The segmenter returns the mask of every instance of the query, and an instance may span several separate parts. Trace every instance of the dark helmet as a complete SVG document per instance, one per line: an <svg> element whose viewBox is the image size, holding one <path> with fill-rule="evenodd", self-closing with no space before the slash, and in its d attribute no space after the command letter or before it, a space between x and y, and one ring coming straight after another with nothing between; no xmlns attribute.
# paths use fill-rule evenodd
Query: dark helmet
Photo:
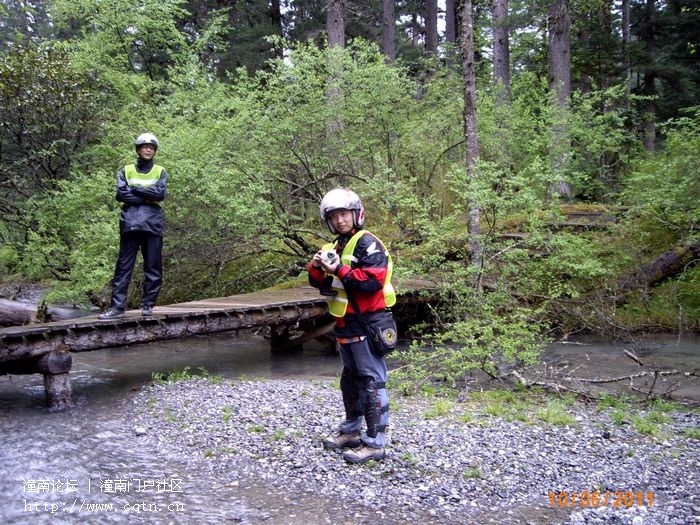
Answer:
<svg viewBox="0 0 700 525"><path fill-rule="evenodd" d="M149 133L143 133L136 138L135 143L135 147L137 151L140 147L147 144L154 145L157 151L159 144L158 139L153 134Z"/></svg>
<svg viewBox="0 0 700 525"><path fill-rule="evenodd" d="M352 191L346 188L340 188L329 191L323 198L320 205L320 216L326 223L330 231L334 234L338 233L330 221L330 215L334 212L340 210L349 210L353 212L353 225L355 229L362 228L365 222L365 213L364 208L358 195Z"/></svg>

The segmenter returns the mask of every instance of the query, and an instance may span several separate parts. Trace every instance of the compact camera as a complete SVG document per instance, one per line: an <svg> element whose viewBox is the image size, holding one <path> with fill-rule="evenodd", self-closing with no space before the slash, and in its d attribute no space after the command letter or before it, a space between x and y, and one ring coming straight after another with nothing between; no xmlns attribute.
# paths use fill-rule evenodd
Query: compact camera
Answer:
<svg viewBox="0 0 700 525"><path fill-rule="evenodd" d="M336 262L338 257L336 252L332 250L322 250L321 255L322 260L326 263L328 264L332 264Z"/></svg>

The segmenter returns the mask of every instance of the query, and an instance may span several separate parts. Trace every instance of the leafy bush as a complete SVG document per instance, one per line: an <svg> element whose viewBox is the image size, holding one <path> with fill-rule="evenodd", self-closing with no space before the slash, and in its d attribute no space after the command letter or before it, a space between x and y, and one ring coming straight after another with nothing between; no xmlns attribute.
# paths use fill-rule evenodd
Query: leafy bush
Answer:
<svg viewBox="0 0 700 525"><path fill-rule="evenodd" d="M672 232L677 239L681 241L697 238L700 219L700 179L697 175L697 160L700 156L700 106L688 112L687 117L671 121L665 125L667 138L663 151L653 157L639 161L627 180L623 195L626 203L632 206L630 214L647 220L651 226L655 225Z"/></svg>

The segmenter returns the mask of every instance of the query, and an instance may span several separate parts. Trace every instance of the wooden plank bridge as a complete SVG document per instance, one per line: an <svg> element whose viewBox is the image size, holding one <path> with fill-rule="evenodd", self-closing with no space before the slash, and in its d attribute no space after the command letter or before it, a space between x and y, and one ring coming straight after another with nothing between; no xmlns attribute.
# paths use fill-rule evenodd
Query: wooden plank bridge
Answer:
<svg viewBox="0 0 700 525"><path fill-rule="evenodd" d="M245 294L154 307L153 316L144 317L139 310L129 310L123 318L102 320L96 315L52 322L0 328L0 374L44 373L47 402L51 408L65 408L72 405L69 373L72 363L71 353L212 333L265 327L269 329L271 346L281 348L299 345L310 339L319 337L332 329L333 321L328 312L326 299L309 285L285 290L268 290ZM419 292L429 286L424 283L414 283L399 289L397 309L420 301Z"/></svg>

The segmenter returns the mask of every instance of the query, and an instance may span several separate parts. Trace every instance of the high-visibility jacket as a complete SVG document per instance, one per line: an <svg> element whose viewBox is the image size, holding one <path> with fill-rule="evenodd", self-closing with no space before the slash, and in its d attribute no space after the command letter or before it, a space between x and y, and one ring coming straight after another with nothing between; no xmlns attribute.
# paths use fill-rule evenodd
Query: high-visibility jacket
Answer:
<svg viewBox="0 0 700 525"><path fill-rule="evenodd" d="M347 294L342 282L337 276L333 276L331 287L337 293L329 299L329 312L335 317L340 318L344 316L347 310L348 300ZM387 307L393 306L396 302L396 293L391 281L393 270L393 263L390 255L384 246L378 238L374 236L380 244L388 261L387 271L383 287L384 302ZM366 230L360 230L352 236L344 248L340 257L341 263L352 268L354 263L358 260L354 253L361 236L371 233ZM336 249L337 242L324 246L323 249Z"/></svg>
<svg viewBox="0 0 700 525"><path fill-rule="evenodd" d="M122 210L120 218L120 233L143 231L162 236L164 228L164 217L161 203L166 197L167 174L164 168L150 161L138 159L136 164L126 165L117 176L116 195L116 200L122 203Z"/></svg>
<svg viewBox="0 0 700 525"><path fill-rule="evenodd" d="M125 166L125 176L129 186L151 187L159 180L164 169L164 167L154 164L148 173L139 173L136 168L136 164L130 164Z"/></svg>

